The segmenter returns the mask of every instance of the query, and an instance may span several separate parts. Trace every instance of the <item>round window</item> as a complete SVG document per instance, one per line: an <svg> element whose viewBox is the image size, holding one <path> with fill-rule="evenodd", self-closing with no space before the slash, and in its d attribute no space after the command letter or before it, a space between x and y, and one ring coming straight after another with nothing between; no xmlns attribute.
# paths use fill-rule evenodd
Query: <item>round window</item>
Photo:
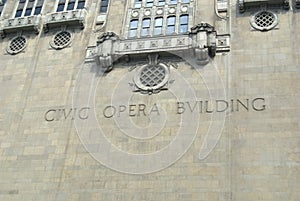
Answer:
<svg viewBox="0 0 300 201"><path fill-rule="evenodd" d="M25 49L27 43L27 39L23 36L19 36L14 38L13 38L8 45L7 50L8 53L14 55L12 54L16 54L20 52Z"/></svg>
<svg viewBox="0 0 300 201"><path fill-rule="evenodd" d="M66 31L62 31L58 33L57 33L53 38L51 43L50 43L53 48L56 49L62 49L68 46L71 42L72 36L70 32Z"/></svg>
<svg viewBox="0 0 300 201"><path fill-rule="evenodd" d="M169 69L165 64L159 63L161 64L148 64L141 67L138 71L134 79L134 81L137 87L142 90L147 91L151 91L159 89L165 86L167 83L169 79Z"/></svg>
<svg viewBox="0 0 300 201"><path fill-rule="evenodd" d="M252 27L258 30L263 31L267 31L273 29L278 23L278 19L275 13L268 11L261 11L252 16L252 17L250 21Z"/></svg>
<svg viewBox="0 0 300 201"><path fill-rule="evenodd" d="M140 73L140 80L143 85L147 87L154 87L161 83L164 79L166 75L166 73L165 69L161 66L149 65L142 69L142 70Z"/></svg>

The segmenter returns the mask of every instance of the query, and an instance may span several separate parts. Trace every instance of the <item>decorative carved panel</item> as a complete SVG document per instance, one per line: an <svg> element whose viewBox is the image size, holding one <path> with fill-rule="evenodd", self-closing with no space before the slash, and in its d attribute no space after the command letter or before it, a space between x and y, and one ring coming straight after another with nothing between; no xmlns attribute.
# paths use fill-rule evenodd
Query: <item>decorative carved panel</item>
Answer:
<svg viewBox="0 0 300 201"><path fill-rule="evenodd" d="M120 39L115 33L111 32L105 33L98 38L97 46L92 50L88 51L93 54L95 60L102 70L107 71L111 70L113 66L113 62L122 56L126 55L147 54L151 53L168 52L174 53L179 52L192 52L197 63L204 64L208 62L209 58L213 58L217 52L227 52L230 50L229 41L229 35L217 35L214 27L206 23L202 23L193 27L189 33L189 34L166 36L153 37L129 39ZM86 61L90 61L91 56L90 53Z"/></svg>
<svg viewBox="0 0 300 201"><path fill-rule="evenodd" d="M58 27L62 25L76 25L80 26L82 29L84 28L87 14L87 11L84 9L76 9L78 10L73 10L69 11L46 14L44 24L44 31L47 32L50 26L51 27Z"/></svg>
<svg viewBox="0 0 300 201"><path fill-rule="evenodd" d="M23 31L32 30L36 33L39 33L41 28L41 16L28 16L24 17L8 19L4 19L1 26L0 31L1 36L4 37L6 33L16 32Z"/></svg>

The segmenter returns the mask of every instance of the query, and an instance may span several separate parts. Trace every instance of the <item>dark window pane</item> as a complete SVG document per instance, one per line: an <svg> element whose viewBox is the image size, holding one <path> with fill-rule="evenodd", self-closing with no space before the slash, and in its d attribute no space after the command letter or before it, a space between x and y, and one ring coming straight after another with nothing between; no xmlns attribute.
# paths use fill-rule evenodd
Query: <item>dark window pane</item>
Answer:
<svg viewBox="0 0 300 201"><path fill-rule="evenodd" d="M108 0L102 0L101 2L101 6L108 6Z"/></svg>
<svg viewBox="0 0 300 201"><path fill-rule="evenodd" d="M85 2L84 1L80 1L79 3L78 1L77 9L83 9L85 5Z"/></svg>
<svg viewBox="0 0 300 201"><path fill-rule="evenodd" d="M65 4L63 3L64 4L59 4L57 8L57 12L63 11L64 9Z"/></svg>
<svg viewBox="0 0 300 201"><path fill-rule="evenodd" d="M21 17L22 13L22 10L17 10L15 16L16 17Z"/></svg>
<svg viewBox="0 0 300 201"><path fill-rule="evenodd" d="M67 8L67 10L73 10L75 5L75 3L73 2L69 2Z"/></svg>
<svg viewBox="0 0 300 201"><path fill-rule="evenodd" d="M100 13L106 13L108 8L107 6L101 6L100 9Z"/></svg>
<svg viewBox="0 0 300 201"><path fill-rule="evenodd" d="M39 15L41 12L42 7L36 7L34 13L34 15Z"/></svg>
<svg viewBox="0 0 300 201"><path fill-rule="evenodd" d="M27 2L25 1L27 0L21 0L18 2L23 3Z"/></svg>
<svg viewBox="0 0 300 201"><path fill-rule="evenodd" d="M24 16L30 16L32 11L32 8L27 8L29 9L26 9Z"/></svg>
<svg viewBox="0 0 300 201"><path fill-rule="evenodd" d="M108 9L108 0L102 0L101 2L100 13L106 13Z"/></svg>
<svg viewBox="0 0 300 201"><path fill-rule="evenodd" d="M6 2L6 0L2 0L2 4L0 6L0 16L1 16L4 6Z"/></svg>

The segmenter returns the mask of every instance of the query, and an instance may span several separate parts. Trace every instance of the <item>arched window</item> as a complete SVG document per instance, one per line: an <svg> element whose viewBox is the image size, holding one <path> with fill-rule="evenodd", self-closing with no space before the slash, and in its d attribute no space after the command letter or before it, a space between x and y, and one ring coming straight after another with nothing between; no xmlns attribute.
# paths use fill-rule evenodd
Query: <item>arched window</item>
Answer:
<svg viewBox="0 0 300 201"><path fill-rule="evenodd" d="M182 33L186 33L188 30L188 15L181 15L180 18L180 25L179 32Z"/></svg>
<svg viewBox="0 0 300 201"><path fill-rule="evenodd" d="M191 1L189 0L183 0L180 2L185 3L189 3Z"/></svg>
<svg viewBox="0 0 300 201"><path fill-rule="evenodd" d="M163 18L161 17L157 17L159 18L155 18L154 27L154 35L158 35L162 34L163 20Z"/></svg>
<svg viewBox="0 0 300 201"><path fill-rule="evenodd" d="M167 19L167 27L166 34L171 34L175 33L175 31L176 17L174 16L169 16Z"/></svg>
<svg viewBox="0 0 300 201"><path fill-rule="evenodd" d="M160 6L166 5L164 4L166 3L165 0L158 0L158 1L157 5Z"/></svg>
<svg viewBox="0 0 300 201"><path fill-rule="evenodd" d="M129 37L136 37L137 35L138 24L138 20L136 19L130 21L129 33Z"/></svg>
<svg viewBox="0 0 300 201"><path fill-rule="evenodd" d="M144 20L143 18L142 25L141 36L146 36L150 35L150 28L151 22L150 18L145 18Z"/></svg>
<svg viewBox="0 0 300 201"><path fill-rule="evenodd" d="M170 0L170 4L177 4L178 2L178 0Z"/></svg>
<svg viewBox="0 0 300 201"><path fill-rule="evenodd" d="M152 7L154 5L154 1L152 0L146 0L146 7Z"/></svg>

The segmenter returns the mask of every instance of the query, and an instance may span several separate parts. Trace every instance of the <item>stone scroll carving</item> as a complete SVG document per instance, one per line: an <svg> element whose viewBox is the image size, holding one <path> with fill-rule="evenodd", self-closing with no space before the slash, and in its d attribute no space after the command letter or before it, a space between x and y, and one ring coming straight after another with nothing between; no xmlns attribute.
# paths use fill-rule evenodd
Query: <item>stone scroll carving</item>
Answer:
<svg viewBox="0 0 300 201"><path fill-rule="evenodd" d="M98 40L96 48L95 60L98 66L106 72L110 71L112 68L113 62L115 58L113 58L117 55L114 52L114 43L120 38L113 32L106 32L99 37Z"/></svg>
<svg viewBox="0 0 300 201"><path fill-rule="evenodd" d="M216 41L217 35L214 27L207 23L201 23L191 28L190 36L192 37L193 44L192 44L194 52L195 55L198 62L196 63L200 64L208 62L209 58L211 58L215 57L216 53Z"/></svg>

